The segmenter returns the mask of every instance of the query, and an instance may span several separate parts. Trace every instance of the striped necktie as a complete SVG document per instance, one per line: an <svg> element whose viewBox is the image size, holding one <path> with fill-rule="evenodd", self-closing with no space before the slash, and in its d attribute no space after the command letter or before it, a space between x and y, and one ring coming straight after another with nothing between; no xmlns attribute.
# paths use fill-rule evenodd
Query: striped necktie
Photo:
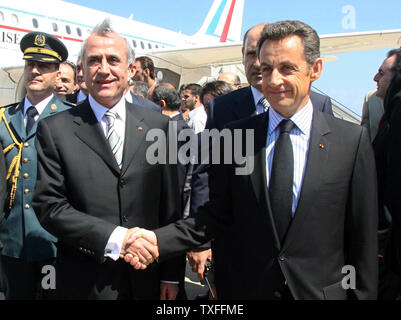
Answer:
<svg viewBox="0 0 401 320"><path fill-rule="evenodd" d="M263 108L265 113L267 111L270 106L266 98L264 97L263 97L259 100L258 104L260 104Z"/></svg>
<svg viewBox="0 0 401 320"><path fill-rule="evenodd" d="M109 143L114 156L120 169L121 169L122 165L122 161L123 149L122 140L117 133L114 126L115 118L116 120L117 115L114 111L108 110L105 114L107 125L107 139Z"/></svg>

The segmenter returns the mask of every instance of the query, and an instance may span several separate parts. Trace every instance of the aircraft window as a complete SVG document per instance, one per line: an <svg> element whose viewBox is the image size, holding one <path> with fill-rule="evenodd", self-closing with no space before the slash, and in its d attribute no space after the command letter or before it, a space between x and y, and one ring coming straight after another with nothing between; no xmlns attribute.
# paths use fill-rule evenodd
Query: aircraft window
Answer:
<svg viewBox="0 0 401 320"><path fill-rule="evenodd" d="M13 14L11 16L11 20L14 25L18 25L19 23L19 21L17 15Z"/></svg>
<svg viewBox="0 0 401 320"><path fill-rule="evenodd" d="M71 34L71 29L69 25L66 25L66 30L67 34Z"/></svg>
<svg viewBox="0 0 401 320"><path fill-rule="evenodd" d="M135 49L137 46L137 44L135 40L132 40L132 42Z"/></svg>
<svg viewBox="0 0 401 320"><path fill-rule="evenodd" d="M32 23L34 27L34 28L38 28L39 24L38 25L38 20L35 18L32 19Z"/></svg>
<svg viewBox="0 0 401 320"><path fill-rule="evenodd" d="M57 24L53 22L52 25L54 33L55 32L59 31L58 30L58 25Z"/></svg>
<svg viewBox="0 0 401 320"><path fill-rule="evenodd" d="M141 48L144 49L145 47L143 42L141 40Z"/></svg>
<svg viewBox="0 0 401 320"><path fill-rule="evenodd" d="M152 49L152 47L151 43L148 43L148 48L151 49Z"/></svg>
<svg viewBox="0 0 401 320"><path fill-rule="evenodd" d="M0 22L3 22L4 20L4 15L2 11L0 11Z"/></svg>
<svg viewBox="0 0 401 320"><path fill-rule="evenodd" d="M80 28L77 28L77 33L79 37L82 37L82 32Z"/></svg>

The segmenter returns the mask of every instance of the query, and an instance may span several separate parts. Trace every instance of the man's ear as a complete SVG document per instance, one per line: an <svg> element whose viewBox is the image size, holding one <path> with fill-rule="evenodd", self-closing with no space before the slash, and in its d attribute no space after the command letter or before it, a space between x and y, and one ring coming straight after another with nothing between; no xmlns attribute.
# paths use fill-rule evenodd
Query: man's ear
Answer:
<svg viewBox="0 0 401 320"><path fill-rule="evenodd" d="M130 63L128 67L128 78L131 79L133 78L136 72L136 68L135 64L131 63Z"/></svg>
<svg viewBox="0 0 401 320"><path fill-rule="evenodd" d="M150 72L149 68L145 68L144 70L143 68L143 71L146 76L146 78L149 78L150 76Z"/></svg>
<svg viewBox="0 0 401 320"><path fill-rule="evenodd" d="M54 84L54 88L56 88L60 82L61 80L61 71L58 71L57 70L55 79Z"/></svg>
<svg viewBox="0 0 401 320"><path fill-rule="evenodd" d="M200 95L195 95L197 103L202 104L202 102L200 98Z"/></svg>
<svg viewBox="0 0 401 320"><path fill-rule="evenodd" d="M316 59L310 70L310 76L311 82L313 82L318 79L320 78L322 72L323 66L323 59L321 58L317 58L319 59Z"/></svg>
<svg viewBox="0 0 401 320"><path fill-rule="evenodd" d="M160 100L157 104L161 107L162 110L166 108L166 102L164 100Z"/></svg>

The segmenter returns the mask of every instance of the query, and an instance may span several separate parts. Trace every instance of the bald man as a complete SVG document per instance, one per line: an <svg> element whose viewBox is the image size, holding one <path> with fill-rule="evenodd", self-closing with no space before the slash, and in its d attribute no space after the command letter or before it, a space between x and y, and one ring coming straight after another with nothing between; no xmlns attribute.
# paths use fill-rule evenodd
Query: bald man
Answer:
<svg viewBox="0 0 401 320"><path fill-rule="evenodd" d="M217 80L222 81L223 81L230 84L232 86L233 90L236 90L242 88L240 77L236 74L232 72L223 72L218 76Z"/></svg>

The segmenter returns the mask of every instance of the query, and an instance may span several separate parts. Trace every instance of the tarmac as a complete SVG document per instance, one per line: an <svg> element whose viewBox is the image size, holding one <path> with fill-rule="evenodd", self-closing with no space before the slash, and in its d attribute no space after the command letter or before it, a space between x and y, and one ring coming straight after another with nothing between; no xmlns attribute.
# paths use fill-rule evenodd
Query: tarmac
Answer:
<svg viewBox="0 0 401 320"><path fill-rule="evenodd" d="M207 286L202 285L196 273L192 272L192 270L187 259L186 267L185 288L187 295L188 300L195 300L195 299L198 295L202 295L207 294L208 290Z"/></svg>
<svg viewBox="0 0 401 320"><path fill-rule="evenodd" d="M187 295L188 300L195 300L195 299L198 295L202 295L207 294L208 290L207 286L202 285L196 273L194 273L189 265L188 260L186 266L185 288ZM5 300L4 294L0 291L0 300Z"/></svg>

